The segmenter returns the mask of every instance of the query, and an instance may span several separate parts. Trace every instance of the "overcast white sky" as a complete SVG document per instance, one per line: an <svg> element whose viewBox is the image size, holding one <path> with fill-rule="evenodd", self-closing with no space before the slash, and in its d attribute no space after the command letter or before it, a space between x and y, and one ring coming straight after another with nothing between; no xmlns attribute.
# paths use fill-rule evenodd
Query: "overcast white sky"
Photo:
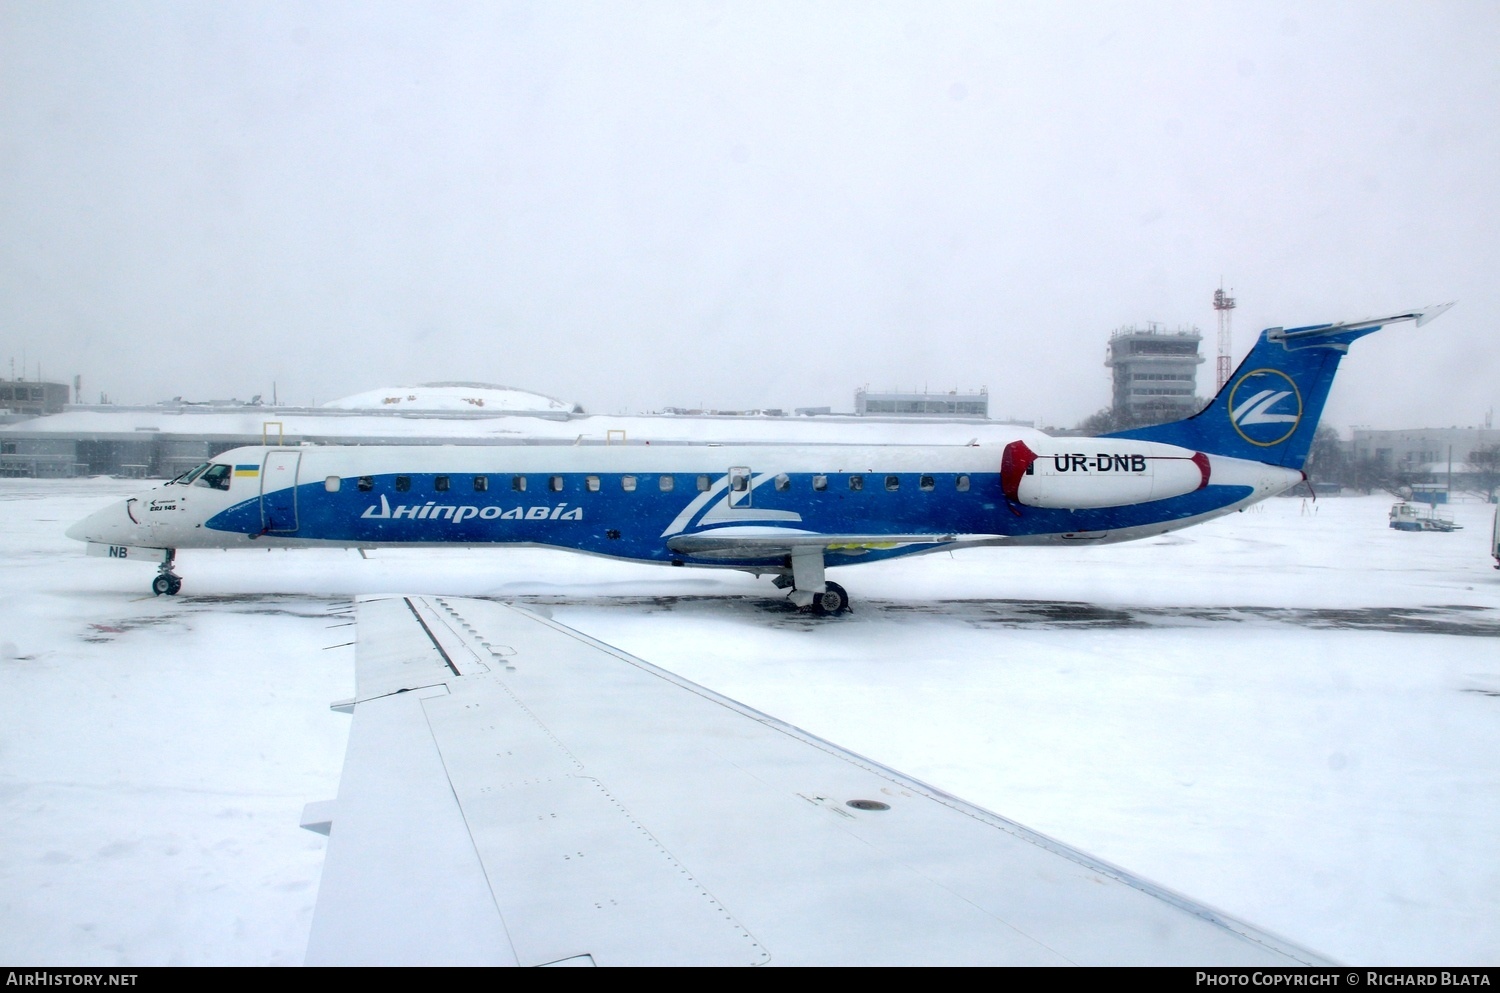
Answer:
<svg viewBox="0 0 1500 993"><path fill-rule="evenodd" d="M1395 427L1480 423L1500 393L1491 318L1500 303L1500 6L1492 3L764 3L95 3L0 0L0 354L121 401L268 395L305 404L385 385L447 379L488 380L562 396L600 413L702 403L722 407L828 404L849 410L856 386L990 387L992 413L1070 425L1109 402L1103 347L1113 327L1150 320L1200 325L1206 336L1199 391L1212 389L1213 289L1234 287L1237 354L1260 328L1367 316L1455 298L1460 306L1429 328L1396 327L1356 346L1327 412L1332 423Z"/></svg>

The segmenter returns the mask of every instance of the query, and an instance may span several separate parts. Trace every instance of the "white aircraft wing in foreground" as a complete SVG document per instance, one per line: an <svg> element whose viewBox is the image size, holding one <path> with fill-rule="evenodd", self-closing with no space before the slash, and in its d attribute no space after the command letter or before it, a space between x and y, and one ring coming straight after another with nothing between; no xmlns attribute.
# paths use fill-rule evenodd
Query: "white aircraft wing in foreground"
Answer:
<svg viewBox="0 0 1500 993"><path fill-rule="evenodd" d="M358 602L357 698L338 800L309 806L307 826L331 831L308 954L309 964L1187 964L1319 964L1320 957L522 609L482 600L397 596Z"/></svg>

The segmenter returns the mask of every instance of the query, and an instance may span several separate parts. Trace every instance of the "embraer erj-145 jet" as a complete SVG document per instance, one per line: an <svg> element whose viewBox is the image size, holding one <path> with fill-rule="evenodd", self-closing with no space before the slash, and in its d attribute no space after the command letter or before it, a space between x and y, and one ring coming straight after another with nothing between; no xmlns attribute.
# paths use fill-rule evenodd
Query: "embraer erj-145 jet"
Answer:
<svg viewBox="0 0 1500 993"><path fill-rule="evenodd" d="M68 530L95 554L160 561L153 591L176 595L182 582L172 569L176 549L277 547L544 546L662 564L724 567L771 575L798 605L826 615L848 608L845 589L825 579L825 568L938 550L980 546L1105 543L1155 536L1236 511L1297 485L1338 365L1351 342L1395 322L1428 323L1452 304L1367 320L1266 331L1211 404L1185 420L1093 438L1056 438L1020 427L1001 445L937 447L846 445L548 447L536 446L249 447L234 449L156 488L103 509Z"/></svg>

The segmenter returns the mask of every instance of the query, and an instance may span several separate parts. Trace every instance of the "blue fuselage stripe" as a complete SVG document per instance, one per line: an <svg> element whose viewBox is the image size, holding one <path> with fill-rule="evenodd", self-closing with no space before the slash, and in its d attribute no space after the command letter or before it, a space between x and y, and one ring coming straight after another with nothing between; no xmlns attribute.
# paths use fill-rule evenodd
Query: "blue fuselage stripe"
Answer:
<svg viewBox="0 0 1500 993"><path fill-rule="evenodd" d="M525 492L513 490L510 475L449 473L384 474L343 480L333 492L321 480L295 487L296 531L287 538L353 544L536 544L651 561L693 558L670 551L665 532L699 494L697 474L672 473L672 490L661 490L660 474L530 474ZM1212 485L1183 496L1120 507L1075 511L1013 506L1002 494L999 473L797 473L756 485L731 519L712 511L725 506L726 490L714 494L674 534L691 534L730 524L750 524L829 534L974 534L1026 536L1117 530L1199 516L1246 498L1249 487ZM258 493L209 519L208 528L254 535L266 528ZM862 561L929 549L921 546L854 553L828 552L829 562L857 556ZM277 492L277 504L290 505L292 493ZM476 476L487 481L485 490L474 490ZM634 490L625 490L624 479L634 479ZM858 477L863 486L851 489L851 477ZM824 481L824 489L814 489L815 477Z"/></svg>

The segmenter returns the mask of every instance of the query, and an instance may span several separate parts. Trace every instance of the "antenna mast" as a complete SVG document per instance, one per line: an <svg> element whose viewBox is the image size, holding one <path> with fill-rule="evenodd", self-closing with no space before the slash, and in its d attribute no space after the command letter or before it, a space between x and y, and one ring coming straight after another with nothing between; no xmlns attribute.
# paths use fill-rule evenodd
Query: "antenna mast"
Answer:
<svg viewBox="0 0 1500 993"><path fill-rule="evenodd" d="M1226 295L1222 285L1214 294L1213 305L1217 315L1218 338L1217 343L1217 374L1216 391L1222 389L1227 382L1231 373L1232 333L1231 311L1237 306L1234 298Z"/></svg>

